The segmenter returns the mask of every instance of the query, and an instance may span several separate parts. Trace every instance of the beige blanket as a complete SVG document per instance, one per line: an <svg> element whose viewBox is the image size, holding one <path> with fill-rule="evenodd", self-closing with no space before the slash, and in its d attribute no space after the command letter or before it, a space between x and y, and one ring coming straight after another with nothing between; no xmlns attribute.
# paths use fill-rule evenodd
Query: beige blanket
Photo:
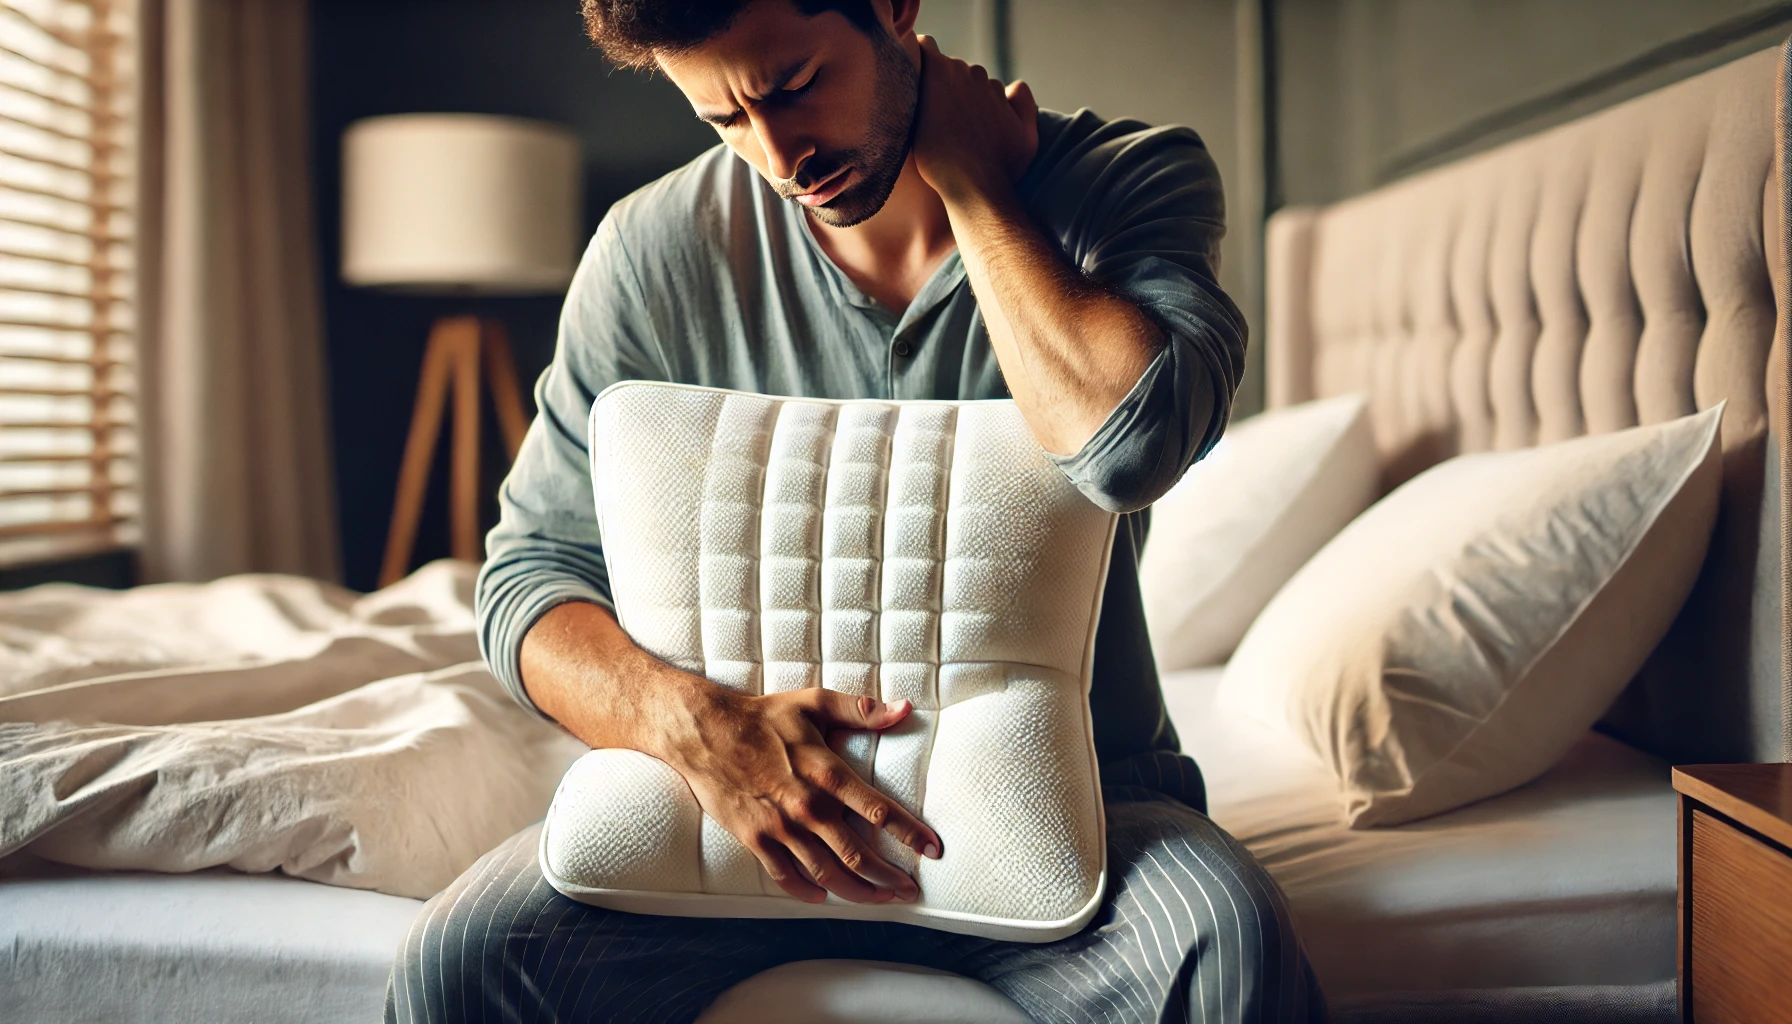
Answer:
<svg viewBox="0 0 1792 1024"><path fill-rule="evenodd" d="M120 592L54 585L0 597L0 859L22 852L81 867L179 872L224 865L251 872L276 870L322 882L421 898L440 890L485 851L543 816L559 778L584 745L516 707L479 661L471 605L473 568L446 560L427 566L397 585L366 597L315 580L249 575L201 585L161 585Z"/></svg>

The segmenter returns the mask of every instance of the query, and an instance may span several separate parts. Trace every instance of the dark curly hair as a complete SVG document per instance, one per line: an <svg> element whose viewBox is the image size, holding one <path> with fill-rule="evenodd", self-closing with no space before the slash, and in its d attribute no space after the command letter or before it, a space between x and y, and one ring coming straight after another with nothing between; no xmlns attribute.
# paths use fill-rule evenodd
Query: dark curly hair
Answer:
<svg viewBox="0 0 1792 1024"><path fill-rule="evenodd" d="M686 51L725 31L741 11L756 0L581 0L581 9L588 36L613 63L626 68L647 68L653 65L657 55ZM807 18L830 10L839 12L866 34L882 30L869 0L789 0Z"/></svg>

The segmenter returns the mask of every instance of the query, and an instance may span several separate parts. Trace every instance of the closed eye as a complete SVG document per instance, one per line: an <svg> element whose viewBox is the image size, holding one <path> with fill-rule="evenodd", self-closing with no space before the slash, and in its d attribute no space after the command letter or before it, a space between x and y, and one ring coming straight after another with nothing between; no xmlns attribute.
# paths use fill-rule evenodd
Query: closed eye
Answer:
<svg viewBox="0 0 1792 1024"><path fill-rule="evenodd" d="M818 77L818 69L812 69L807 77L798 82L788 83L781 91L782 95L799 96L809 91Z"/></svg>
<svg viewBox="0 0 1792 1024"><path fill-rule="evenodd" d="M794 101L809 91L818 77L819 67L812 57L792 65L778 77L779 82L770 93L758 100L748 101L758 103L773 103ZM738 107L726 115L698 114L699 119L719 129L727 129L736 126L745 112Z"/></svg>

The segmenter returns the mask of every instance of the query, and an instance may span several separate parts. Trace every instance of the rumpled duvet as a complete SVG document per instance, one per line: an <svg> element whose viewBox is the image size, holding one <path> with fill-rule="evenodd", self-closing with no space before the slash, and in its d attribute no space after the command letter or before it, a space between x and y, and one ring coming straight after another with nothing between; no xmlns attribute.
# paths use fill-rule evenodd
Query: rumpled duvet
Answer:
<svg viewBox="0 0 1792 1024"><path fill-rule="evenodd" d="M479 660L471 602L474 568L444 560L370 596L298 577L259 575L114 592L56 585L0 596L0 858L22 853L79 867L183 872L224 865L248 872L279 871L320 882L424 899L438 891L487 850L543 816L560 777L585 746L510 701Z"/></svg>

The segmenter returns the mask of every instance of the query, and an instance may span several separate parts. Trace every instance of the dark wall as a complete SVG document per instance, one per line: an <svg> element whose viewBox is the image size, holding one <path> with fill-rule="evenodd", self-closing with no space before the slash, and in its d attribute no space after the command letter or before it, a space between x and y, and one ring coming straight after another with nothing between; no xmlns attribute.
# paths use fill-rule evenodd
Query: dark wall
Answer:
<svg viewBox="0 0 1792 1024"><path fill-rule="evenodd" d="M1293 204L1335 201L1431 166L1573 119L1778 43L1787 33L1788 5L1779 0L1289 0L1264 0L1274 28L1275 137L1279 168L1272 191L1280 201Z"/></svg>
<svg viewBox="0 0 1792 1024"><path fill-rule="evenodd" d="M393 295L345 286L340 279L340 137L350 123L365 116L414 112L467 112L525 116L572 126L583 139L586 168L584 221L587 235L614 201L716 144L714 132L696 120L678 91L664 80L610 70L582 35L576 0L312 0L314 153L339 509L346 583L361 590L375 586L428 326L439 315L472 311L500 317L509 328L523 380L530 385L550 360L561 297L555 296L469 301ZM418 541L416 562L448 554L445 457L432 472L432 492ZM502 467L495 425L487 418L484 494L494 495ZM495 521L495 498L488 498L485 523Z"/></svg>

